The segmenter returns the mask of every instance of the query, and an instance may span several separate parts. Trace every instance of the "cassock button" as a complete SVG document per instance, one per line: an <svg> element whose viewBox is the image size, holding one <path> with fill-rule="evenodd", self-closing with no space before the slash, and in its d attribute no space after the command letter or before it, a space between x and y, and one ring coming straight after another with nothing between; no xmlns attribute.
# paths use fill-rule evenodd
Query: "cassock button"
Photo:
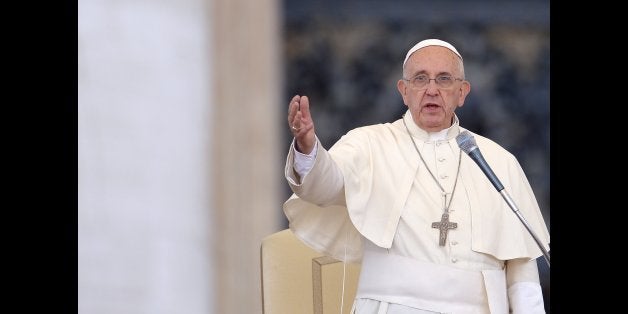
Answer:
<svg viewBox="0 0 628 314"><path fill-rule="evenodd" d="M437 161L441 162L445 161L445 158L443 157L441 157L437 159L439 160Z"/></svg>
<svg viewBox="0 0 628 314"><path fill-rule="evenodd" d="M458 260L456 258L452 258L451 261L452 263L456 263Z"/></svg>

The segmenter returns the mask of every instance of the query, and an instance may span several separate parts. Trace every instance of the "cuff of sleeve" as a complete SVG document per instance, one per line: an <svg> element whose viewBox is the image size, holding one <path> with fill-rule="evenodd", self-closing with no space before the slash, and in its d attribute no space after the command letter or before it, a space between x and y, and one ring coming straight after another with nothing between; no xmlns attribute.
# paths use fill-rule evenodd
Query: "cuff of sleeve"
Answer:
<svg viewBox="0 0 628 314"><path fill-rule="evenodd" d="M294 168L297 174L298 174L302 181L312 168L314 164L316 157L318 142L316 140L313 150L307 155L297 151L295 148L295 141L294 139L291 145L291 149L294 154Z"/></svg>
<svg viewBox="0 0 628 314"><path fill-rule="evenodd" d="M540 284L533 282L518 282L511 285L508 289L508 295L512 314L544 314L545 312L542 291Z"/></svg>

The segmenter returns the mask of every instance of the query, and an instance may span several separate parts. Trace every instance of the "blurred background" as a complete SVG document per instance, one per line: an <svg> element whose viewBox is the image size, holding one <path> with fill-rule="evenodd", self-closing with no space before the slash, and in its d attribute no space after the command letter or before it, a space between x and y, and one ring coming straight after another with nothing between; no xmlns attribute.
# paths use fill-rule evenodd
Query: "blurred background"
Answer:
<svg viewBox="0 0 628 314"><path fill-rule="evenodd" d="M440 38L453 44L464 56L466 76L473 86L464 106L457 111L462 126L496 141L519 158L550 228L550 152L549 97L550 61L549 0L499 1L322 0L264 1L230 0L128 0L122 1L78 0L78 313L261 313L259 250L261 239L288 226L280 206L291 194L282 174L285 156L291 140L286 121L288 100L296 93L309 95L319 138L327 148L353 127L397 120L406 109L396 89L405 52L417 42L427 38ZM549 269L542 258L538 259L547 312L549 308Z"/></svg>

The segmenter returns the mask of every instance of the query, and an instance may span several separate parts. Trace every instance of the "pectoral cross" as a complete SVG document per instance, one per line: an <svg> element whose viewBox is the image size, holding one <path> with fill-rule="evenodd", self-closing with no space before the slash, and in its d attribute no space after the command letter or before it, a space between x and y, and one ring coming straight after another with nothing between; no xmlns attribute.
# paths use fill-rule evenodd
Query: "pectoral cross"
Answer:
<svg viewBox="0 0 628 314"><path fill-rule="evenodd" d="M445 246L447 236L449 229L453 229L457 228L457 223L449 221L449 217L448 208L446 200L447 193L443 193L444 199L444 212L441 218L440 222L432 222L432 228L439 229L440 233L439 234L439 246Z"/></svg>
<svg viewBox="0 0 628 314"><path fill-rule="evenodd" d="M440 222L433 222L432 224L432 228L436 228L440 230L439 240L439 244L440 246L444 246L446 241L448 230L457 228L457 223L453 222L449 222L449 214L447 213L443 213L442 217Z"/></svg>

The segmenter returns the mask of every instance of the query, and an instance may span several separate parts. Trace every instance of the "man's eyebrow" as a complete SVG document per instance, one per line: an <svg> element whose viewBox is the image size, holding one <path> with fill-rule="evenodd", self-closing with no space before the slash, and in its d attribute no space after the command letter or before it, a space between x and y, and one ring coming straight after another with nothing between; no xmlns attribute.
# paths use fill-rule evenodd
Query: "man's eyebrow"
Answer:
<svg viewBox="0 0 628 314"><path fill-rule="evenodd" d="M422 74L425 75L427 75L427 71L425 70L418 70L420 71L416 71L411 77L415 77ZM439 76L451 76L454 74L450 74L452 73L445 71L443 71L436 74L437 78Z"/></svg>
<svg viewBox="0 0 628 314"><path fill-rule="evenodd" d="M415 77L422 74L427 75L427 72L424 70L420 70L415 72L411 75L411 77Z"/></svg>

